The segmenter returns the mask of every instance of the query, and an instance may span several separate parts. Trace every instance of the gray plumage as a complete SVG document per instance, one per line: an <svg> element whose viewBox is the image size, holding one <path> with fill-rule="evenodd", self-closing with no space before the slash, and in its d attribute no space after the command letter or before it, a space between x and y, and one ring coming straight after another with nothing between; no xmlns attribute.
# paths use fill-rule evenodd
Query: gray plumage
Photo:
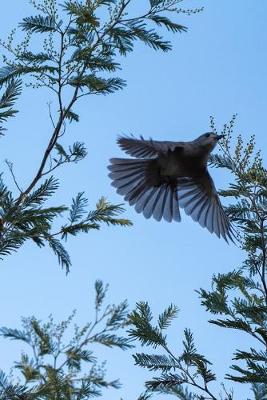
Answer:
<svg viewBox="0 0 267 400"><path fill-rule="evenodd" d="M226 241L233 240L234 232L230 222L224 211L212 179L208 171L207 166L209 155L223 136L208 132L189 142L180 142L145 140L143 138L137 139L133 137L119 137L118 143L121 148L134 159L113 158L109 167L112 184L130 205L135 205L135 209L138 213L142 213L147 218L154 217L158 222L163 218L167 221L181 221L179 206L183 208L185 213L189 215L203 227L207 228L211 233L215 233L219 237L223 237Z"/></svg>

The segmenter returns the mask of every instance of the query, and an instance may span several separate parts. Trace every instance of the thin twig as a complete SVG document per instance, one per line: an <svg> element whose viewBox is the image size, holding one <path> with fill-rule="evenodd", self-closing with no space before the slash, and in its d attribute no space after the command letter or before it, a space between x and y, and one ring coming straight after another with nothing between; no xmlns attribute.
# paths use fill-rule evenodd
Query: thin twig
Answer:
<svg viewBox="0 0 267 400"><path fill-rule="evenodd" d="M168 354L175 360L180 370L188 377L189 381L187 382L186 383L197 388L198 389L205 392L209 395L212 400L217 400L217 399L210 391L205 382L205 386L203 386L199 385L191 375L189 371L183 367L180 361L172 352L167 346L163 346L163 347Z"/></svg>
<svg viewBox="0 0 267 400"><path fill-rule="evenodd" d="M55 125L52 114L51 109L51 102L47 103L49 111L49 116L53 127L55 130Z"/></svg>
<svg viewBox="0 0 267 400"><path fill-rule="evenodd" d="M7 165L10 172L12 176L14 182L17 188L20 193L23 193L23 191L19 185L16 178L13 170L13 166L12 162L11 162L7 160L5 160L6 165Z"/></svg>

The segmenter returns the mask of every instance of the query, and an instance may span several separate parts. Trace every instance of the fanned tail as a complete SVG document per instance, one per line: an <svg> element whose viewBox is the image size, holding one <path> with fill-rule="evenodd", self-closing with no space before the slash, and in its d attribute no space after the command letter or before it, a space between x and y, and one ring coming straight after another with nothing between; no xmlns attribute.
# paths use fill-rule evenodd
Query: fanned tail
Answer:
<svg viewBox="0 0 267 400"><path fill-rule="evenodd" d="M169 222L173 220L180 222L181 218L179 208L176 183L168 182L163 182L156 185L151 184L151 179L148 179L148 170L149 172L149 178L151 178L151 160L143 159L128 159L114 158L110 160L111 164L108 168L111 171L109 176L112 180L112 185L117 188L117 193L123 196L125 200L129 202L130 205L135 205L135 209L138 213L142 213L147 218L153 217L159 222L162 218Z"/></svg>

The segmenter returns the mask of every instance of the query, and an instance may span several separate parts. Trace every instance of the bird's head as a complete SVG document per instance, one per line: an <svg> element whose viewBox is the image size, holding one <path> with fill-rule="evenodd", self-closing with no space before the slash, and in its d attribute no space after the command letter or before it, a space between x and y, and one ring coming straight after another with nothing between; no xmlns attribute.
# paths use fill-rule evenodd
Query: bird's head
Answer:
<svg viewBox="0 0 267 400"><path fill-rule="evenodd" d="M223 138L226 135L218 135L212 132L207 132L198 137L194 142L195 142L201 146L207 148L208 152L211 152L215 147L219 140Z"/></svg>

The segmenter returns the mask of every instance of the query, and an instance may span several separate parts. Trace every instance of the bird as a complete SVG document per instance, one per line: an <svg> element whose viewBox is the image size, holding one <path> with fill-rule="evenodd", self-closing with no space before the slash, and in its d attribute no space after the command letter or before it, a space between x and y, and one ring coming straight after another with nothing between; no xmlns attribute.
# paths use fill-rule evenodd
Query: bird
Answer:
<svg viewBox="0 0 267 400"><path fill-rule="evenodd" d="M118 194L122 195L130 205L134 205L137 212L143 214L146 219L152 217L159 222L163 218L169 222L174 221L181 222L180 207L184 209L185 213L190 216L202 226L226 241L234 241L235 233L232 225L223 208L212 178L208 170L208 162L210 154L224 135L219 135L212 132L208 132L191 141L158 141L151 139L145 140L142 136L138 138L131 136L120 136L117 141L121 149L133 158L112 158L108 167L110 171L109 176L112 180L112 184L116 189Z"/></svg>

